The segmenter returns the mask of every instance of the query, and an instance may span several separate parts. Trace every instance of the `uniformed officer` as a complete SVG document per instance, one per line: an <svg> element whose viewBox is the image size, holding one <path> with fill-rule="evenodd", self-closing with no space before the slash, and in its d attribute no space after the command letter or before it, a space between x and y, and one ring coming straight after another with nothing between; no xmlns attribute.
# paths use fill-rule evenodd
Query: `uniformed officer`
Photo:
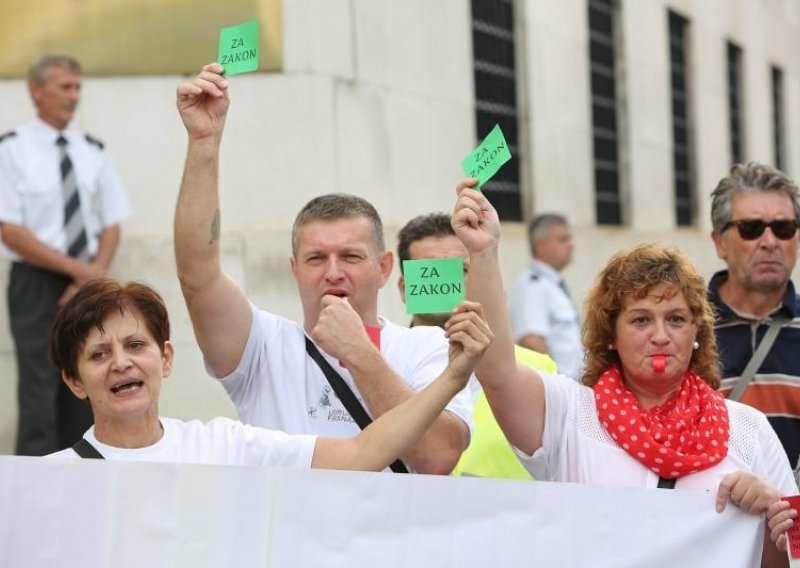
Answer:
<svg viewBox="0 0 800 568"><path fill-rule="evenodd" d="M573 249L573 235L566 218L559 214L547 213L535 217L529 227L529 239L533 258L526 270L513 285L508 296L508 305L515 343L541 353L548 353L556 362L560 373L579 379L583 357L579 313L567 290L560 273L570 263Z"/></svg>
<svg viewBox="0 0 800 568"><path fill-rule="evenodd" d="M19 414L16 451L20 455L44 455L72 445L93 422L89 406L71 396L49 359L46 345L50 327L59 305L66 301L84 282L104 274L112 260L120 237L119 222L130 214L131 210L118 175L101 142L73 128L68 128L79 100L81 84L81 66L74 58L61 55L45 55L30 69L28 85L30 93L37 110L37 118L0 137L0 250L12 260L8 291L9 318L17 357Z"/></svg>

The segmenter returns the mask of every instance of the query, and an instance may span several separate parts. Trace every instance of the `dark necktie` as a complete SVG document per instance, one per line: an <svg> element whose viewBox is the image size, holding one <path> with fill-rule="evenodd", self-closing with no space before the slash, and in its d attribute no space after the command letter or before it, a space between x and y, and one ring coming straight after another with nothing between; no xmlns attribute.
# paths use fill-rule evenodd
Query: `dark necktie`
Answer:
<svg viewBox="0 0 800 568"><path fill-rule="evenodd" d="M64 208L64 230L66 235L67 251L68 255L77 259L85 261L89 260L87 236L80 208L80 200L73 165L66 148L67 140L60 134L56 142L59 147L60 153L60 169L62 184Z"/></svg>

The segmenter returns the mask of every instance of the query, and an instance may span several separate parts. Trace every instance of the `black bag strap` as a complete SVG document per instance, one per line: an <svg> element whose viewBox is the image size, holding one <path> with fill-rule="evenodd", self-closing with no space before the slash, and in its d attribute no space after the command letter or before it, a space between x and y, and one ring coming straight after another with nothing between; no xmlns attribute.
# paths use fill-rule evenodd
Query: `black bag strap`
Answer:
<svg viewBox="0 0 800 568"><path fill-rule="evenodd" d="M81 458L92 459L105 459L103 455L92 445L84 438L81 438L78 442L73 445L72 448Z"/></svg>
<svg viewBox="0 0 800 568"><path fill-rule="evenodd" d="M659 477L658 488L667 489L674 489L676 482L676 478L666 479L668 478Z"/></svg>
<svg viewBox="0 0 800 568"><path fill-rule="evenodd" d="M320 368L335 393L358 426L363 430L373 421L344 380L333 368L324 357L313 342L306 335L305 340L307 352ZM408 470L403 462L398 459L389 466L394 473L408 473Z"/></svg>

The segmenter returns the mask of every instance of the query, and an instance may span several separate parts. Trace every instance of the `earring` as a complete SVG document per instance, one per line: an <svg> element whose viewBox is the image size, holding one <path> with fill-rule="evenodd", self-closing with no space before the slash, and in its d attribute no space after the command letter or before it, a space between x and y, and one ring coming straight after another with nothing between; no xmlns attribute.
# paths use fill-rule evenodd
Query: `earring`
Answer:
<svg viewBox="0 0 800 568"><path fill-rule="evenodd" d="M613 351L614 349L614 348L613 344L609 343L607 347L607 348L609 351Z"/></svg>
<svg viewBox="0 0 800 568"><path fill-rule="evenodd" d="M694 341L692 345L694 351L698 349L700 345L699 342L695 341Z"/></svg>

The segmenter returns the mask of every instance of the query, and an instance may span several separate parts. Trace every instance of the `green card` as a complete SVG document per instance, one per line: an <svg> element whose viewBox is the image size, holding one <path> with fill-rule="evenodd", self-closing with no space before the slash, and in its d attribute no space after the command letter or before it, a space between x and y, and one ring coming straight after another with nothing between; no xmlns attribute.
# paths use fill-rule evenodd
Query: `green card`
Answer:
<svg viewBox="0 0 800 568"><path fill-rule="evenodd" d="M482 186L494 176L501 166L511 159L511 154L499 125L496 125L481 143L475 151L462 161L462 168L465 176L478 179L478 187Z"/></svg>
<svg viewBox="0 0 800 568"><path fill-rule="evenodd" d="M412 260L403 260L403 271L405 286L406 311L410 314L427 313L447 313L452 311L465 297L463 258L452 258Z"/></svg>
<svg viewBox="0 0 800 568"><path fill-rule="evenodd" d="M259 49L258 45L259 35L259 25L258 20L252 20L238 25L220 29L220 35L218 57L217 61L224 67L224 75L228 76L257 70L259 66Z"/></svg>

